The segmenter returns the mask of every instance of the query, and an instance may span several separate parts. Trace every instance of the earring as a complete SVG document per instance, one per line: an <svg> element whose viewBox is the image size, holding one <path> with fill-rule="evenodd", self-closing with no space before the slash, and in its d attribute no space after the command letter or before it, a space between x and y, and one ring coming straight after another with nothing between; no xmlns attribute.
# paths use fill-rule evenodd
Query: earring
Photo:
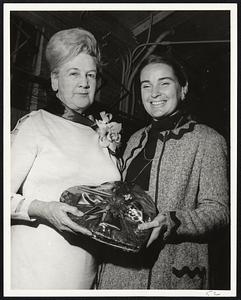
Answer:
<svg viewBox="0 0 241 300"><path fill-rule="evenodd" d="M181 99L182 101L185 100L185 96L186 94L183 90L181 94Z"/></svg>
<svg viewBox="0 0 241 300"><path fill-rule="evenodd" d="M181 93L181 99L182 101L185 100L185 97L188 91L188 82L183 88L182 86Z"/></svg>

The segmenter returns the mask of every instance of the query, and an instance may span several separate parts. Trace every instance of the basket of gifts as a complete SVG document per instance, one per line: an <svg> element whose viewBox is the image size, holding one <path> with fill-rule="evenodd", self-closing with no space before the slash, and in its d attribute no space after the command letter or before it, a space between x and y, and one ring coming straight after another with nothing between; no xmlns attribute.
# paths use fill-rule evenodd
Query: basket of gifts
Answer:
<svg viewBox="0 0 241 300"><path fill-rule="evenodd" d="M71 187L63 192L61 196L60 201L76 207L84 214L81 217L68 213L70 218L76 223L92 232L92 238L98 241L123 250L133 252L138 252L146 243L152 230L139 230L138 225L145 222L150 222L157 215L157 209L151 197L137 185L132 183L116 181L104 183L98 186L91 186L83 185Z"/></svg>

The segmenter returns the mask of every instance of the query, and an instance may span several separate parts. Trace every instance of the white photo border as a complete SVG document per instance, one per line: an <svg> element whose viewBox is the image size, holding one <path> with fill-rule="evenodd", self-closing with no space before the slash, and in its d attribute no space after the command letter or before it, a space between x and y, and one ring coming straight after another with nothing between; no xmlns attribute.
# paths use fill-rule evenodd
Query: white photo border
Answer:
<svg viewBox="0 0 241 300"><path fill-rule="evenodd" d="M35 3L3 3L3 19L4 33L3 37L4 63L4 88L3 92L4 106L4 131L3 135L4 139L4 199L5 199L4 208L4 296L36 296L40 297L51 296L70 297L73 296L86 297L125 296L146 296L151 297L172 296L219 297L235 297L237 290L237 171L237 95L238 73L237 48L238 44L237 23L237 3L126 3ZM231 158L230 162L231 188L230 192L231 200L231 271L230 290L11 290L10 285L10 271L11 267L10 254L10 203L6 200L10 198L10 105L10 11L40 11L42 10L47 11L53 11L96 10L148 10L166 10L184 11L201 10L213 10L217 11L224 10L230 11L230 27L231 39L230 44L231 54L230 75L231 73L230 86L230 138Z"/></svg>

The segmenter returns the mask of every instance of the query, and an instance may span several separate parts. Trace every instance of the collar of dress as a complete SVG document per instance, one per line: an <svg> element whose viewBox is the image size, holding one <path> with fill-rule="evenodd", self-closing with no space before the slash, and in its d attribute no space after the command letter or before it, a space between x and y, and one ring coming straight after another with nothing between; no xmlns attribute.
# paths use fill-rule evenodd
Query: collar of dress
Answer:
<svg viewBox="0 0 241 300"><path fill-rule="evenodd" d="M77 112L67 106L60 100L54 95L49 98L49 102L46 107L42 108L45 110L50 113L76 123L91 127L95 130L97 127L96 123L84 115Z"/></svg>
<svg viewBox="0 0 241 300"><path fill-rule="evenodd" d="M166 129L162 131L159 132L159 134L158 138L162 141L166 132L169 131L167 136L165 140L174 139L178 140L182 138L184 134L188 133L193 131L196 124L196 121L192 120L189 120L185 117L181 122L177 128L173 128L168 130ZM147 139L148 134L150 131L152 127L152 124L149 125L143 129L142 136L144 141L146 136Z"/></svg>

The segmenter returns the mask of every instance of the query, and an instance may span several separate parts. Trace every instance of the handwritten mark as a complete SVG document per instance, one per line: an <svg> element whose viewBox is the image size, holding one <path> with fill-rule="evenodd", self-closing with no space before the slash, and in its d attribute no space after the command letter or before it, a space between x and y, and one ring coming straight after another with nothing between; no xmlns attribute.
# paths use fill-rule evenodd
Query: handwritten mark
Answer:
<svg viewBox="0 0 241 300"><path fill-rule="evenodd" d="M209 291L208 292L207 290L206 295L211 297L212 296L218 296L221 294L215 291L211 290Z"/></svg>

